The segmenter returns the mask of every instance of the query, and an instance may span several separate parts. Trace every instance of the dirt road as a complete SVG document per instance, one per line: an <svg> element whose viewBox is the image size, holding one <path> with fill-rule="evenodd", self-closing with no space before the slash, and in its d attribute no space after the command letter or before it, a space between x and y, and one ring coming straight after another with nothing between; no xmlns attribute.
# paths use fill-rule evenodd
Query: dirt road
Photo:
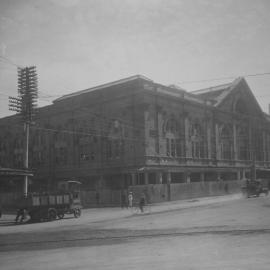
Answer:
<svg viewBox="0 0 270 270"><path fill-rule="evenodd" d="M86 210L82 219L68 219L54 222L39 224L30 224L19 226L7 226L3 224L0 228L0 263L6 269L156 269L269 269L270 259L268 252L270 240L270 197L246 199L240 198L230 200L222 200L205 204L199 203L193 207L167 207L167 211L157 211L154 206L150 214L134 215L127 210L113 209Z"/></svg>

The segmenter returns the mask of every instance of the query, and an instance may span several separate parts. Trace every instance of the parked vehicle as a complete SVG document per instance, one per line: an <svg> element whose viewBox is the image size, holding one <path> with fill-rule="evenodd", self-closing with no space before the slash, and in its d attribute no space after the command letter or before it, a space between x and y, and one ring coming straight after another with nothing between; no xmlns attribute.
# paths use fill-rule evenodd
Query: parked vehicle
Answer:
<svg viewBox="0 0 270 270"><path fill-rule="evenodd" d="M242 191L243 195L247 197L248 198L254 196L258 197L260 194L264 194L266 196L268 195L269 191L268 187L264 185L263 186L263 181L260 179L258 179L254 181L247 180L245 185L243 186L242 187Z"/></svg>
<svg viewBox="0 0 270 270"><path fill-rule="evenodd" d="M34 222L45 221L50 221L58 219L56 218L62 219L67 214L73 214L75 218L81 217L81 211L82 207L80 197L80 191L79 187L81 183L77 181L66 181L61 183L59 191L51 193L35 193L29 194L28 198L24 198L20 201L20 205L18 209L17 216L15 221L18 222L18 221L23 222L26 215L30 215L30 220Z"/></svg>

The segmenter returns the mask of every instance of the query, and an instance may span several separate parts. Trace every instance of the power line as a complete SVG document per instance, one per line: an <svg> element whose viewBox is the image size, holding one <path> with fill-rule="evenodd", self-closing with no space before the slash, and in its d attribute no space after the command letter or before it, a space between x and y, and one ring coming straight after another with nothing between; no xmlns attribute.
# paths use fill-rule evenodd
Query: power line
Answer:
<svg viewBox="0 0 270 270"><path fill-rule="evenodd" d="M74 108L72 111L75 113L77 111L80 113L84 113L84 115L92 115L102 120L103 121L102 126L106 125L107 124L111 124L112 122L113 121L118 120L127 127L129 127L134 130L141 130L145 128L144 125L141 125L135 124L131 121L128 121L125 119L117 117L107 117L101 113L97 113L89 111L86 107L84 108ZM130 96L126 94L125 94L121 96L119 96L116 98L108 99L102 102L97 103L95 107L104 104L113 100L117 100L126 97ZM61 111L61 113L65 113L65 111ZM227 113L228 112L222 111L223 113ZM132 92L130 95L134 95ZM69 110L65 110L69 112L71 111ZM92 107L91 107L92 109L94 108ZM139 90L142 91L144 90Z"/></svg>
<svg viewBox="0 0 270 270"><path fill-rule="evenodd" d="M111 124L113 119L114 120L119 120L126 127L130 127L135 130L136 129L141 131L145 129L145 125L138 125L134 126L134 123L130 121L126 121L126 119L114 117L108 117L104 115L101 114L103 113L96 113L88 111L85 111L86 108L77 108L73 110L75 112L76 110L85 115L93 115L97 118L102 119L100 120L105 121L105 125L107 123ZM236 115L238 116L256 120L261 118L257 116L253 116L242 113L237 112L237 113L222 110L216 107L212 107L214 108L209 108L210 110L212 109L217 112L227 114L231 116ZM92 133L76 132L78 133L86 135L93 135L96 133ZM77 133L73 131L63 130L65 132L72 132L75 134ZM61 130L57 129L50 129L59 132L61 132ZM79 118L83 115L79 114L78 116ZM65 113L67 111L63 111L60 113ZM69 112L71 112L70 110L66 110ZM102 124L103 127L104 121ZM73 119L76 120L76 118ZM83 120L85 119L80 119Z"/></svg>
<svg viewBox="0 0 270 270"><path fill-rule="evenodd" d="M125 138L118 136L114 135L114 136L107 135L103 135L95 132L83 132L65 129L61 129L47 128L43 127L31 126L31 129L45 131L55 133L62 133L71 135L84 136L98 137L103 138L116 139L120 139L123 141L133 141L145 143L144 139L139 139L137 138L133 139L125 137ZM9 123L5 125L11 126L18 127L22 128L24 126L22 125Z"/></svg>
<svg viewBox="0 0 270 270"><path fill-rule="evenodd" d="M133 125L135 124L131 121L125 121L127 120L122 118L116 117L107 117L103 115L100 113L96 113L89 111L85 111L87 110L86 106L85 108L74 108L72 111L76 112L77 111L81 112L85 112L85 115L92 115L102 120L102 121L106 121L105 124L108 123L110 124L113 120L119 120L119 121L127 126L131 127L134 131L136 129L139 130L143 129L146 127L143 125ZM90 107L93 109L95 107L100 106L113 100L115 101L116 100L124 98L135 94L133 93L128 94L130 95L124 94L115 98L107 99L101 102L99 102L93 107L94 106ZM135 93L137 94L144 91L144 89L140 90ZM230 112L221 111L224 113L229 113L230 115ZM269 95L270 94L262 96L262 97L269 96ZM214 109L218 110L217 108ZM62 113L64 113L63 110ZM70 110L68 110L69 111L70 113Z"/></svg>
<svg viewBox="0 0 270 270"><path fill-rule="evenodd" d="M4 63L5 63L18 67L16 68L21 68L21 66L20 66L15 63L10 59L6 57L0 55L0 59L2 59L6 61L6 62L1 61Z"/></svg>
<svg viewBox="0 0 270 270"><path fill-rule="evenodd" d="M88 111L87 114L91 114L95 116L96 117L102 118L104 122L104 119L108 119L109 121L114 120L120 120L121 122L123 121L127 123L128 122L132 124L130 121L127 121L123 119L114 117L115 118L110 118L98 115L97 113L93 113ZM115 100L127 97L129 96L126 94L124 94L124 95L116 97L117 98L107 99L102 102L103 103L99 102L95 105L99 106L103 104L107 103L112 100ZM57 95L53 96L48 94L43 91L38 91L40 92L47 97L39 97L39 99L50 103L51 101L46 98L59 96L61 95ZM269 75L270 73L266 72L268 73L262 73L250 74L244 76L256 76ZM236 77L224 77L222 78L215 78L208 80L202 80L204 81L208 81L224 79L231 79ZM77 108L73 111L77 110L81 111L83 109L79 108ZM195 82L203 82L201 81L192 81ZM269 96L267 95L263 95L265 96L260 96L262 97ZM132 125L132 128L135 129L134 125ZM141 90L139 91L145 91L143 90L145 89ZM144 126L140 126L143 128L144 128ZM132 92L131 95L133 94ZM190 82L192 82L191 80Z"/></svg>
<svg viewBox="0 0 270 270"><path fill-rule="evenodd" d="M200 80L196 80L177 82L180 84L200 83L207 82L222 80L235 79L239 77L252 77L261 76L270 75L270 72L263 72L265 73L260 73L246 74L237 76L233 76L221 77L206 79ZM6 57L2 56L0 56L0 58L1 58L6 61L10 64L17 67L17 68L21 68L21 66L20 66L15 63L10 59ZM45 92L41 91L38 91L46 96L43 98L51 98L60 97L63 95L51 95ZM49 100L44 100L47 101Z"/></svg>
<svg viewBox="0 0 270 270"><path fill-rule="evenodd" d="M44 94L44 97L48 98L52 97L51 98L59 97L63 95L51 95L43 91L39 90L39 94L40 92L43 96Z"/></svg>
<svg viewBox="0 0 270 270"><path fill-rule="evenodd" d="M231 79L235 79L239 77L252 77L261 76L270 75L270 72L266 72L262 73L246 74L244 75L236 76L220 77L207 79L199 80L183 81L178 83L181 84L197 83L208 82L213 81L224 80Z"/></svg>

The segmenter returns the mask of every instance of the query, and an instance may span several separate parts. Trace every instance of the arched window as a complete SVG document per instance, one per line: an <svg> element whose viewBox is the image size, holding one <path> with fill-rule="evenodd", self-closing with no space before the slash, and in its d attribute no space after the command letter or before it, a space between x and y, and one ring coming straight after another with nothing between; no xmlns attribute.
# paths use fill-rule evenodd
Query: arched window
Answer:
<svg viewBox="0 0 270 270"><path fill-rule="evenodd" d="M255 160L259 161L263 161L264 159L264 152L263 143L264 137L263 139L263 134L262 130L254 130L253 135L254 146L255 152Z"/></svg>
<svg viewBox="0 0 270 270"><path fill-rule="evenodd" d="M166 121L165 125L165 129L166 149L166 155L170 157L180 157L184 156L184 140L183 135L179 129L179 126L176 120L172 118L171 118Z"/></svg>
<svg viewBox="0 0 270 270"><path fill-rule="evenodd" d="M13 154L14 152L13 158L13 162L15 167L19 168L23 167L23 152L24 154L23 147L23 139L22 139L20 134L19 133L15 135L14 141L13 143L14 147Z"/></svg>
<svg viewBox="0 0 270 270"><path fill-rule="evenodd" d="M0 136L0 165L3 166L4 166L7 155L7 153L6 148L7 148L3 137L1 138Z"/></svg>
<svg viewBox="0 0 270 270"><path fill-rule="evenodd" d="M113 120L110 125L108 137L107 138L106 155L108 159L115 158L120 158L123 153L124 148L124 144L123 137L124 137L123 132L123 128L121 124L118 120Z"/></svg>
<svg viewBox="0 0 270 270"><path fill-rule="evenodd" d="M265 141L266 148L265 151L265 157L266 161L270 161L270 132L268 131L266 132Z"/></svg>
<svg viewBox="0 0 270 270"><path fill-rule="evenodd" d="M206 156L205 149L204 133L202 128L200 124L199 123L195 123L191 125L190 136L191 145L192 153L192 157L195 158L203 158Z"/></svg>
<svg viewBox="0 0 270 270"><path fill-rule="evenodd" d="M248 160L249 158L249 151L248 134L248 128L243 126L238 126L237 131L237 154L238 160Z"/></svg>
<svg viewBox="0 0 270 270"><path fill-rule="evenodd" d="M175 119L171 118L172 119L167 120L165 130L166 128L166 132L172 133L176 133L178 131L178 127L177 123Z"/></svg>
<svg viewBox="0 0 270 270"><path fill-rule="evenodd" d="M68 157L67 138L67 134L64 130L66 129L61 125L58 125L57 130L59 130L55 133L54 138L54 147L55 161L56 165L63 166L63 165L67 165Z"/></svg>
<svg viewBox="0 0 270 270"><path fill-rule="evenodd" d="M96 160L97 154L97 143L99 142L93 131L93 130L90 129L89 121L88 123L86 119L76 122L76 136L75 134L78 143L77 146L78 146L79 156L81 164L85 164L86 165L90 162ZM73 134L69 137L72 138ZM68 138L67 136L66 141Z"/></svg>
<svg viewBox="0 0 270 270"><path fill-rule="evenodd" d="M232 130L228 125L224 125L221 129L220 134L220 145L221 155L221 159L227 160L231 160L233 157L233 135Z"/></svg>
<svg viewBox="0 0 270 270"><path fill-rule="evenodd" d="M33 167L37 167L43 164L44 162L46 145L44 139L43 133L40 131L36 130L33 135L31 145L32 145L31 150L31 155L32 155L30 159L31 164Z"/></svg>

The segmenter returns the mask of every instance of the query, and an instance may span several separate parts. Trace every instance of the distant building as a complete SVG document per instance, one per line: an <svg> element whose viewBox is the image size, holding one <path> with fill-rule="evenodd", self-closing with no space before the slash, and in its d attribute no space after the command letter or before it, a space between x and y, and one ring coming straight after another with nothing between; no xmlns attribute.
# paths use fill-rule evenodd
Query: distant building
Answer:
<svg viewBox="0 0 270 270"><path fill-rule="evenodd" d="M30 128L30 169L34 172L33 189L43 186L54 187L58 181L74 178L80 180L85 190L106 189L119 189L131 186L151 184L203 182L221 180L239 180L250 176L252 166L256 165L257 175L267 178L270 167L270 117L262 111L244 78L239 78L230 83L201 90L190 93L176 86L165 86L154 82L146 77L138 75L114 82L66 95L55 100L52 105L39 108L35 125ZM12 168L23 169L23 125L19 117L16 115L0 119L0 166Z"/></svg>

